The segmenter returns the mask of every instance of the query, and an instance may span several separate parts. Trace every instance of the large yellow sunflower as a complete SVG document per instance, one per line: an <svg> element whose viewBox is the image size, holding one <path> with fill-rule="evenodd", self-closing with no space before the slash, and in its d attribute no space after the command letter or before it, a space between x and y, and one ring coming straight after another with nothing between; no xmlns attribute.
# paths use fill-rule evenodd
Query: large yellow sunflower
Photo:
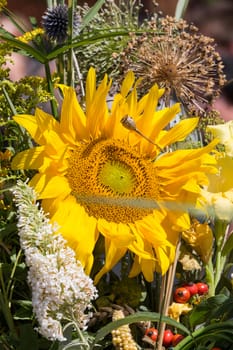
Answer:
<svg viewBox="0 0 233 350"><path fill-rule="evenodd" d="M61 113L60 123L51 116L38 108L33 115L17 115L13 119L26 129L39 146L27 150L16 155L12 164L12 169L37 169L38 173L29 181L41 198L44 210L49 213L51 220L59 224L61 233L75 251L88 274L93 267L93 251L100 234L105 239L105 264L96 276L96 282L108 271L129 251L134 259L131 276L142 272L148 281L153 281L154 270L164 274L174 259L175 247L179 232L189 228L188 208L195 204L200 195L200 186L207 183L206 173L214 171L214 161L209 154L215 143L211 144L204 148L167 152L169 145L186 137L197 125L197 117L183 120L169 130L163 130L180 110L179 104L156 111L158 100L163 92L155 84L149 92L139 100L137 96L137 84L133 73L129 72L125 78L119 93L115 95L110 107L107 99L111 83L106 75L97 88L95 71L92 67L87 76L85 109L78 103L74 89L63 85L60 86L64 96Z"/></svg>

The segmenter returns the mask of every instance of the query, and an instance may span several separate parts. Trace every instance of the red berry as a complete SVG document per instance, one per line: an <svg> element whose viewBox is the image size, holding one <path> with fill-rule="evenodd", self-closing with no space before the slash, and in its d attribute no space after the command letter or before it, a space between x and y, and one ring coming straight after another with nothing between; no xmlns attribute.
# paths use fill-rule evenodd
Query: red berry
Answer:
<svg viewBox="0 0 233 350"><path fill-rule="evenodd" d="M198 289L198 294L201 295L206 294L208 293L208 289L209 289L207 284L202 282L198 282L197 284L196 282L196 285Z"/></svg>
<svg viewBox="0 0 233 350"><path fill-rule="evenodd" d="M145 332L145 335L149 337L152 341L156 341L158 336L158 330L156 328L152 327L151 328L147 328Z"/></svg>
<svg viewBox="0 0 233 350"><path fill-rule="evenodd" d="M223 350L219 347L215 347L210 350Z"/></svg>
<svg viewBox="0 0 233 350"><path fill-rule="evenodd" d="M184 340L184 336L180 334L179 335L178 333L174 335L172 341L172 346L176 346L183 338Z"/></svg>
<svg viewBox="0 0 233 350"><path fill-rule="evenodd" d="M178 303L184 303L188 302L188 299L189 301L191 295L190 294L189 290L187 288L183 287L180 287L176 289L174 293L174 300Z"/></svg>
<svg viewBox="0 0 233 350"><path fill-rule="evenodd" d="M196 295L194 294L198 294L198 288L196 284L192 282L188 282L188 283L183 285L183 287L189 290L191 296Z"/></svg>
<svg viewBox="0 0 233 350"><path fill-rule="evenodd" d="M164 331L163 340L163 346L168 347L172 344L173 337L174 335L170 329L168 329Z"/></svg>

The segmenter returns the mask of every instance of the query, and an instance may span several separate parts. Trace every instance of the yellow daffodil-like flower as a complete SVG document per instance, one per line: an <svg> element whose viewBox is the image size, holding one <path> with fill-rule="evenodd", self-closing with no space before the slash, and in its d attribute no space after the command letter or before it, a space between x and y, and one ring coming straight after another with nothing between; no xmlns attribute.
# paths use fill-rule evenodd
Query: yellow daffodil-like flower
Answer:
<svg viewBox="0 0 233 350"><path fill-rule="evenodd" d="M207 204L207 208L210 215L215 216L220 220L225 221L229 223L233 220L233 179L232 175L233 163L233 121L229 121L224 124L216 125L207 127L207 130L211 132L215 136L219 139L219 142L225 146L225 153L216 153L217 164L218 172L215 174L209 174L209 185L205 192L204 190L202 195L206 198Z"/></svg>
<svg viewBox="0 0 233 350"><path fill-rule="evenodd" d="M190 304L186 303L185 304L173 302L169 307L168 310L168 316L177 321L178 323L180 320L180 316L183 314L185 314L192 310L192 306Z"/></svg>
<svg viewBox="0 0 233 350"><path fill-rule="evenodd" d="M38 108L34 115L17 115L13 119L25 127L39 146L27 150L15 156L12 165L13 169L37 169L38 173L30 181L42 202L43 209L50 214L51 221L59 223L59 230L72 248L76 251L77 256L85 268L86 273L90 273L93 265L93 251L100 234L105 238L105 264L95 277L95 283L122 258L127 251L131 252L135 262L131 271L131 276L142 272L148 281L152 281L155 270L164 274L174 259L175 247L179 232L189 228L188 207L195 204L200 195L199 185L207 184L206 172L214 171L214 161L208 152L214 147L215 142L203 148L170 152L161 151L174 142L182 140L196 127L198 120L194 118L183 120L169 130L163 130L180 110L179 104L156 111L158 100L163 91L154 86L150 89L149 93L138 100L134 74L129 72L123 82L120 92L114 96L111 107L106 103L111 83L106 75L97 88L95 71L92 67L87 76L85 110L81 107L72 88L62 85L60 87L64 95L60 122Z"/></svg>
<svg viewBox="0 0 233 350"><path fill-rule="evenodd" d="M233 121L230 121L223 124L216 125L212 125L208 126L206 130L211 132L213 135L213 136L218 138L220 143L224 145L226 154L230 157L233 157Z"/></svg>
<svg viewBox="0 0 233 350"><path fill-rule="evenodd" d="M216 216L220 220L225 221L229 223L233 220L233 179L232 175L233 163L233 158L228 155L224 154L218 154L217 152L216 156L218 173L214 174L209 174L209 186L204 190L202 190L203 197L204 197L207 203L207 209L210 216Z"/></svg>
<svg viewBox="0 0 233 350"><path fill-rule="evenodd" d="M207 223L199 223L197 219L193 219L191 227L186 231L182 232L182 237L198 254L203 262L207 263L208 262L211 255L213 243L213 234L211 229Z"/></svg>

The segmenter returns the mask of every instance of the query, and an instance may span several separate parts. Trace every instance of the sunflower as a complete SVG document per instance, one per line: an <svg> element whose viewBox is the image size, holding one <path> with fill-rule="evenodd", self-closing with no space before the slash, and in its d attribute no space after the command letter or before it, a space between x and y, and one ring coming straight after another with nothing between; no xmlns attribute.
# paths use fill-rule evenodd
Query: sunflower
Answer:
<svg viewBox="0 0 233 350"><path fill-rule="evenodd" d="M39 109L33 115L17 115L13 119L28 131L39 146L24 151L15 156L12 163L12 169L34 169L39 170L29 182L38 194L45 211L49 213L52 222L58 222L60 231L70 246L74 249L86 272L91 273L94 260L94 249L99 238L104 238L105 248L105 263L95 277L96 284L129 250L134 262L130 273L130 277L142 272L148 281L153 281L154 270L164 274L173 261L179 232L189 228L190 224L187 210L189 206L194 206L200 195L200 185L208 184L206 173L214 172L214 159L208 154L215 145L214 141L204 148L186 150L182 149L171 152L165 151L172 143L183 140L198 124L198 118L190 118L181 121L168 131L164 129L180 110L179 104L160 110L156 110L159 99L163 92L156 84L139 100L137 96L138 82L131 71L127 74L118 93L114 97L110 105L107 99L111 84L107 74L97 88L95 71L92 67L87 74L85 108L78 102L74 89L63 85L59 86L64 96L60 121L55 120L51 115Z"/></svg>

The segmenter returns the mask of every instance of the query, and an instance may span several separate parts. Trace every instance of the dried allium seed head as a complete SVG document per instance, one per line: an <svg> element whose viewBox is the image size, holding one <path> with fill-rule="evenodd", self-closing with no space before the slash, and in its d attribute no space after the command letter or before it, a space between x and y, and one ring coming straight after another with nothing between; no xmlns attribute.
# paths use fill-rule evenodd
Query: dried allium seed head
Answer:
<svg viewBox="0 0 233 350"><path fill-rule="evenodd" d="M153 34L147 33L140 37L132 37L122 57L122 71L132 70L139 76L143 78L142 85L146 91L152 84L156 83L161 87L165 88L165 102L168 104L171 99L175 98L182 103L184 107L189 113L203 115L209 102L219 94L220 87L224 84L225 78L223 71L223 66L220 55L216 51L213 39L200 34L195 26L187 24L184 20L177 20L169 16L153 20L147 24L153 30Z"/></svg>

